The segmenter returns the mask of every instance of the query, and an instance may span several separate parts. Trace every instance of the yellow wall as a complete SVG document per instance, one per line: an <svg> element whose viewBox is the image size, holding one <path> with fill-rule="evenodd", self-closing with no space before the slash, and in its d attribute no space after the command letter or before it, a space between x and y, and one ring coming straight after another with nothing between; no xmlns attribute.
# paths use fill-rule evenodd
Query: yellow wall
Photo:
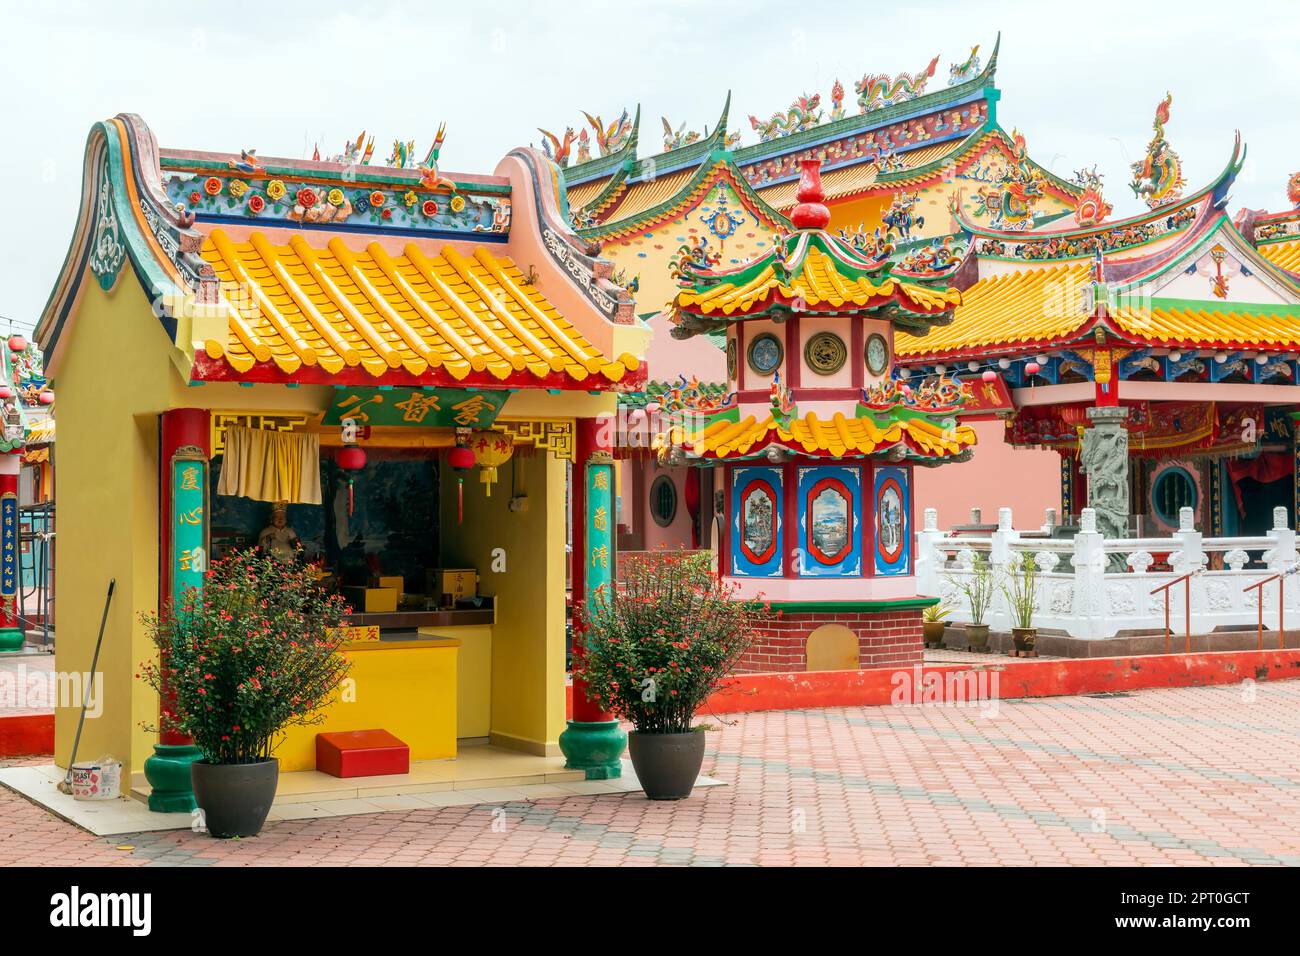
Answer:
<svg viewBox="0 0 1300 956"><path fill-rule="evenodd" d="M669 265L682 245L696 236L705 235L713 252L719 251L719 242L699 219L700 206L715 201L719 193L726 191L729 209L744 216L745 220L723 247L720 267L728 268L770 249L771 230L742 205L734 190L730 186L717 185L707 192L701 202L676 218L649 229L640 230L623 237L605 241L600 254L614 263L615 270L626 270L628 277L640 276L639 289L635 296L638 315L665 309L679 289L669 275Z"/></svg>
<svg viewBox="0 0 1300 956"><path fill-rule="evenodd" d="M289 728L274 745L283 772L316 769L316 735L321 733L385 729L408 746L411 760L448 759L456 756L457 664L459 642L453 639L394 644L349 647L345 652L351 662L349 689L335 693L333 702L324 709L321 723Z"/></svg>
<svg viewBox="0 0 1300 956"><path fill-rule="evenodd" d="M491 708L490 737L494 743L534 753L558 754L558 736L565 726L564 597L566 570L565 535L565 462L544 451L520 455L498 469L499 479L490 498L485 495L476 470L464 474L464 521L458 525L455 473L443 468L440 528L443 563L451 567L476 567L480 574L480 593L497 598L491 648ZM529 509L519 514L508 510L513 468L520 469L514 484L528 497ZM493 570L494 557L504 556L505 570Z"/></svg>

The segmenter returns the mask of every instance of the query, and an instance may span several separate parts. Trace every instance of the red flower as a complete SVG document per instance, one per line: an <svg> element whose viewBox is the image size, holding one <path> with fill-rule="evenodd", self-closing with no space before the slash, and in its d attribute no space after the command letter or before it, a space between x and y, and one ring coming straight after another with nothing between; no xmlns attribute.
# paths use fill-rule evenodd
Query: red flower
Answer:
<svg viewBox="0 0 1300 956"><path fill-rule="evenodd" d="M265 207L265 201L261 195L255 193L250 196L247 205L249 212L255 215L261 213Z"/></svg>
<svg viewBox="0 0 1300 956"><path fill-rule="evenodd" d="M201 202L202 196L198 191L192 191L189 195L189 201L191 205L197 205Z"/></svg>
<svg viewBox="0 0 1300 956"><path fill-rule="evenodd" d="M423 202L422 207L422 211L425 216L430 218L434 216L438 213L438 205L434 200L430 199Z"/></svg>
<svg viewBox="0 0 1300 956"><path fill-rule="evenodd" d="M217 177L213 176L207 178L204 183L204 191L209 195L214 196L219 194L222 189L222 181Z"/></svg>
<svg viewBox="0 0 1300 956"><path fill-rule="evenodd" d="M390 220L392 216L392 210L389 208L384 208L381 213L382 219L386 220Z"/></svg>
<svg viewBox="0 0 1300 956"><path fill-rule="evenodd" d="M315 191L308 187L302 187L297 192L295 198L296 204L306 209L312 208L318 202L318 197Z"/></svg>

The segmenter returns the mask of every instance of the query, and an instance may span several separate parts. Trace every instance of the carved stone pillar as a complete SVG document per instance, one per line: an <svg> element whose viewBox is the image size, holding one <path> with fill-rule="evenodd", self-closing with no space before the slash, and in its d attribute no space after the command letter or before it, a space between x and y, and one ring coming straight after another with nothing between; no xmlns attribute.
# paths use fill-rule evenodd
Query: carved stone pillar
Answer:
<svg viewBox="0 0 1300 956"><path fill-rule="evenodd" d="M1081 471L1087 476L1087 505L1096 513L1097 529L1105 539L1127 537L1130 510L1129 465L1126 422L1129 410L1123 406L1098 406L1086 410L1092 426L1083 432L1080 460Z"/></svg>

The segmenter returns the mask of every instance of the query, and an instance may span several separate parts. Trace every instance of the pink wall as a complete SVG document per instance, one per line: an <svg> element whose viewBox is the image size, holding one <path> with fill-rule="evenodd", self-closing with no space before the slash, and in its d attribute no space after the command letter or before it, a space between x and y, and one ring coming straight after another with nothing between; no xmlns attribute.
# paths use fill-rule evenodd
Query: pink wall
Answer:
<svg viewBox="0 0 1300 956"><path fill-rule="evenodd" d="M684 375L689 379L694 376L707 383L725 383L727 379L725 353L702 335L682 340L672 338L670 332L672 325L666 313L660 313L647 321L653 333L647 351L648 380L676 382L679 375Z"/></svg>
<svg viewBox="0 0 1300 956"><path fill-rule="evenodd" d="M682 467L664 468L655 463L647 463L644 481L644 492L639 503L638 526L637 530L643 533L644 550L687 548L691 548L691 521L685 501L685 480L688 469ZM672 523L666 527L660 526L650 514L649 505L650 489L659 475L669 475L677 491L677 509Z"/></svg>
<svg viewBox="0 0 1300 956"><path fill-rule="evenodd" d="M1060 508L1060 456L1054 451L1014 448L1003 441L1004 424L1000 421L971 422L977 433L978 443L970 461L931 468L914 468L915 494L918 527L924 508L938 508L940 529L969 522L971 507L982 508L982 521L995 523L999 507L1012 507L1014 526L1019 529L1037 528L1043 523L1046 507Z"/></svg>

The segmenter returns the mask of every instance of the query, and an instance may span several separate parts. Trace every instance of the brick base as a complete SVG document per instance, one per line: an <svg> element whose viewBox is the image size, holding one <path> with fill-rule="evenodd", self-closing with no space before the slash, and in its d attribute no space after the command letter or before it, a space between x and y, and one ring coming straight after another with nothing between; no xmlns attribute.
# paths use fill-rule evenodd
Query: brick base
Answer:
<svg viewBox="0 0 1300 956"><path fill-rule="evenodd" d="M895 610L882 612L784 613L767 627L741 659L736 673L802 672L807 670L806 648L809 635L824 624L840 624L854 632L858 640L858 669L903 667L923 663L922 614L921 610Z"/></svg>

